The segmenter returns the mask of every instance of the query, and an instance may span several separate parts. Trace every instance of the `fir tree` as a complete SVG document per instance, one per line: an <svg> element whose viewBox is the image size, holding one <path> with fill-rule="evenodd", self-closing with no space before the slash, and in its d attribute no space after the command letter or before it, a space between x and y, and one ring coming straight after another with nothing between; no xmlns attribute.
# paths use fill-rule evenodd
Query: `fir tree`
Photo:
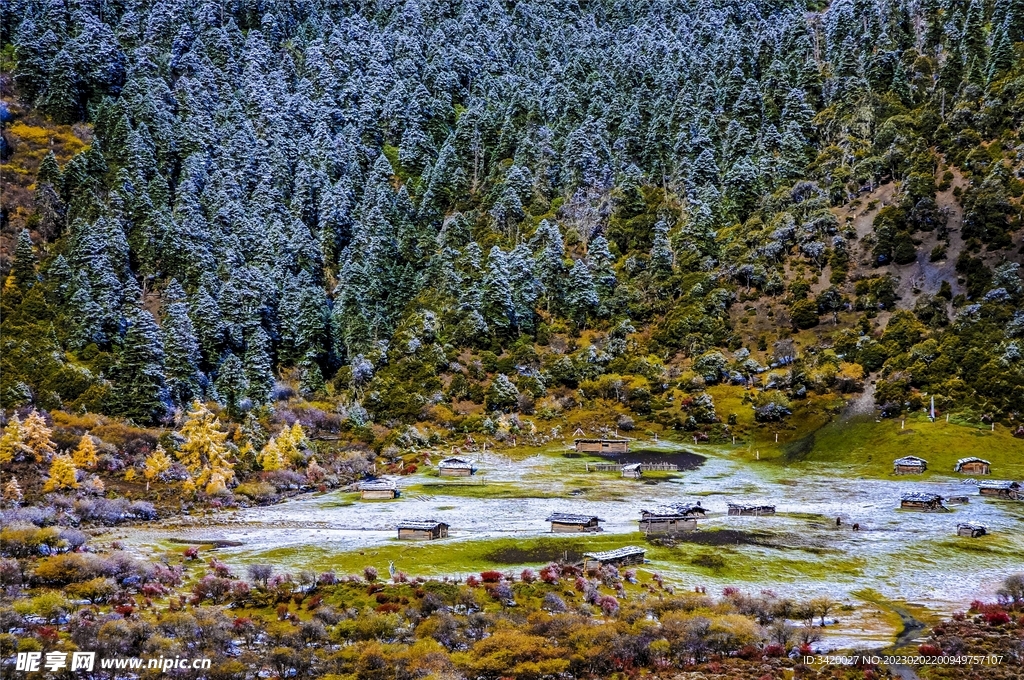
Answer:
<svg viewBox="0 0 1024 680"><path fill-rule="evenodd" d="M597 311L600 301L596 291L591 273L582 260L576 260L569 274L566 290L565 303L569 315L578 326L584 326L588 317Z"/></svg>
<svg viewBox="0 0 1024 680"><path fill-rule="evenodd" d="M664 277L671 274L674 266L674 255L668 237L668 225L663 221L659 221L654 226L654 233L651 251L650 255L651 259L651 267L656 276Z"/></svg>
<svg viewBox="0 0 1024 680"><path fill-rule="evenodd" d="M163 295L165 301L162 328L163 345L165 352L165 374L169 397L176 405L185 405L202 394L202 386L205 380L199 369L200 356L199 343L189 316L184 292L176 280L172 279Z"/></svg>
<svg viewBox="0 0 1024 680"><path fill-rule="evenodd" d="M487 407L494 410L506 411L516 406L519 395L518 389L505 374L498 374L492 381L487 393Z"/></svg>
<svg viewBox="0 0 1024 680"><path fill-rule="evenodd" d="M158 421L166 415L171 407L165 382L164 365L165 355L160 331L151 313L144 309L135 309L127 320L128 328L121 345L117 362L110 372L113 388L110 404L111 411L145 423Z"/></svg>
<svg viewBox="0 0 1024 680"><path fill-rule="evenodd" d="M77 481L77 471L71 457L67 455L59 455L54 457L49 472L49 476L43 486L43 492L49 492L76 489L80 487Z"/></svg>
<svg viewBox="0 0 1024 680"><path fill-rule="evenodd" d="M233 414L237 413L240 405L249 389L249 385L242 362L233 354L228 352L218 368L214 387L217 394L218 401L227 407L229 413Z"/></svg>
<svg viewBox="0 0 1024 680"><path fill-rule="evenodd" d="M11 274L17 286L24 291L36 283L36 259L30 237L27 230L22 229L18 234L13 263L11 269Z"/></svg>
<svg viewBox="0 0 1024 680"><path fill-rule="evenodd" d="M248 386L245 394L257 405L268 403L271 401L275 380L272 369L272 362L270 354L270 341L265 331L260 327L249 337L243 363Z"/></svg>
<svg viewBox="0 0 1024 680"><path fill-rule="evenodd" d="M94 469L98 463L98 456L96 447L92 437L87 434L82 436L78 445L72 455L72 459L76 467L80 469Z"/></svg>

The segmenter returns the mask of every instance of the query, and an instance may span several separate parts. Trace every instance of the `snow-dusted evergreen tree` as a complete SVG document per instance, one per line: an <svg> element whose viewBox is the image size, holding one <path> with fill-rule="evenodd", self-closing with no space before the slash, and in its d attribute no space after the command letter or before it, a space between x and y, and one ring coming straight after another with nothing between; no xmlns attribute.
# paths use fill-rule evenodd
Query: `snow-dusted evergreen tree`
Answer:
<svg viewBox="0 0 1024 680"><path fill-rule="evenodd" d="M199 344L188 311L185 294L176 280L172 279L164 293L164 307L162 325L162 331L165 354L165 375L169 395L172 401L179 406L186 405L202 394L206 378L199 370L200 356Z"/></svg>

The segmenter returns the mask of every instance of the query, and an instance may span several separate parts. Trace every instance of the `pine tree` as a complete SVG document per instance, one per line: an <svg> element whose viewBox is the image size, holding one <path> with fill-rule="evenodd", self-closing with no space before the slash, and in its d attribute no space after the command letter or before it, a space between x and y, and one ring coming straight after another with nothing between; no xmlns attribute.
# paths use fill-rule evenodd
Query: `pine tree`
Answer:
<svg viewBox="0 0 1024 680"><path fill-rule="evenodd" d="M24 427L17 414L13 414L7 423L0 438L0 464L6 464L26 454L31 453L31 449L25 444L26 436Z"/></svg>
<svg viewBox="0 0 1024 680"><path fill-rule="evenodd" d="M23 499L23 493L16 477L11 477L11 478L4 487L3 494L3 499L6 504L13 505L19 504Z"/></svg>
<svg viewBox="0 0 1024 680"><path fill-rule="evenodd" d="M73 461L76 467L80 469L94 469L98 463L98 456L96 447L92 437L87 434L82 436L78 446L72 454Z"/></svg>
<svg viewBox="0 0 1024 680"><path fill-rule="evenodd" d="M249 384L241 361L233 354L228 352L218 368L214 385L218 401L227 407L229 413L233 415L237 413L239 406L249 389Z"/></svg>
<svg viewBox="0 0 1024 680"><path fill-rule="evenodd" d="M172 279L167 288L164 296L165 302L162 328L163 344L165 352L165 374L169 397L175 404L184 405L202 395L202 386L205 380L199 369L200 354L198 341L188 311L185 294L176 280Z"/></svg>
<svg viewBox="0 0 1024 680"><path fill-rule="evenodd" d="M25 447L32 453L37 463L48 461L56 452L56 444L51 440L52 431L38 411L33 409L26 419L23 426Z"/></svg>
<svg viewBox="0 0 1024 680"><path fill-rule="evenodd" d="M80 87L80 80L75 61L75 57L70 44L58 53L51 64L50 73L47 83L46 90L39 102L40 108L58 123L69 124L79 120L82 110Z"/></svg>
<svg viewBox="0 0 1024 680"><path fill-rule="evenodd" d="M617 279L613 266L614 258L609 248L609 242L603 235L599 235L590 241L587 253L587 260L594 278L595 289L602 301L608 300L616 289Z"/></svg>
<svg viewBox="0 0 1024 680"><path fill-rule="evenodd" d="M201 402L195 401L179 433L185 439L178 451L178 459L188 470L195 485L199 487L205 487L214 472L220 474L227 484L233 477L233 469L229 460L229 452L225 443L227 434L220 430L220 422Z"/></svg>
<svg viewBox="0 0 1024 680"><path fill-rule="evenodd" d="M27 290L35 284L37 278L36 273L36 259L33 249L32 242L27 230L23 229L18 234L13 263L11 269L11 273L17 286L23 290Z"/></svg>
<svg viewBox="0 0 1024 680"><path fill-rule="evenodd" d="M146 458L144 471L143 474L147 481L147 491L149 488L149 484L153 481L160 478L162 474L170 469L172 462L170 458L162 446L158 444L155 450Z"/></svg>
<svg viewBox="0 0 1024 680"><path fill-rule="evenodd" d="M69 489L76 489L80 486L77 481L77 471L71 457L67 455L59 455L54 457L49 472L49 477L43 487L43 492L59 491Z"/></svg>

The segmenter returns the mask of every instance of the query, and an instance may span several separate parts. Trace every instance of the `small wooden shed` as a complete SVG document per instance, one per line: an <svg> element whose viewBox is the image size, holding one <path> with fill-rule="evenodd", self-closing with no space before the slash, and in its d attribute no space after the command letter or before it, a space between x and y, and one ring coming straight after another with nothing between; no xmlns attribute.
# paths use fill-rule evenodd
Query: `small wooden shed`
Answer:
<svg viewBox="0 0 1024 680"><path fill-rule="evenodd" d="M624 438L604 439L586 439L580 438L574 440L575 450L578 452L601 453L626 453L629 449L629 440Z"/></svg>
<svg viewBox="0 0 1024 680"><path fill-rule="evenodd" d="M697 518L706 515L706 511L699 503L695 505L677 504L656 508L652 510L641 510L641 517L639 523L640 531L646 535L650 534L669 535L679 532L697 530Z"/></svg>
<svg viewBox="0 0 1024 680"><path fill-rule="evenodd" d="M966 522L957 524L957 535L959 536L975 538L983 536L987 533L986 527L976 523L968 523Z"/></svg>
<svg viewBox="0 0 1024 680"><path fill-rule="evenodd" d="M475 473L474 461L457 457L449 457L439 461L438 470L440 476L469 476Z"/></svg>
<svg viewBox="0 0 1024 680"><path fill-rule="evenodd" d="M987 475L991 474L991 466L990 462L977 457L969 457L958 460L954 468L955 472L970 475Z"/></svg>
<svg viewBox="0 0 1024 680"><path fill-rule="evenodd" d="M408 520L399 523L397 527L399 539L408 540L432 540L448 537L449 525L445 523L431 520Z"/></svg>
<svg viewBox="0 0 1024 680"><path fill-rule="evenodd" d="M621 468L621 477L627 478L638 479L642 477L643 473L641 463L625 464Z"/></svg>
<svg viewBox="0 0 1024 680"><path fill-rule="evenodd" d="M373 479L360 482L358 486L362 499L392 499L399 496L399 492L396 484L393 480L385 479Z"/></svg>
<svg viewBox="0 0 1024 680"><path fill-rule="evenodd" d="M943 498L936 494L916 492L902 494L900 508L905 509L929 511L947 511L948 509L942 504Z"/></svg>
<svg viewBox="0 0 1024 680"><path fill-rule="evenodd" d="M986 480L978 483L980 495L985 496L1010 499L1018 500L1024 498L1024 494L1019 483L1013 481L1003 480Z"/></svg>
<svg viewBox="0 0 1024 680"><path fill-rule="evenodd" d="M595 532L601 531L599 524L602 520L597 516L573 514L569 513L552 513L545 521L551 522L551 533L572 533Z"/></svg>
<svg viewBox="0 0 1024 680"><path fill-rule="evenodd" d="M747 505L728 503L728 515L741 516L753 516L772 515L776 514L776 506L772 505Z"/></svg>
<svg viewBox="0 0 1024 680"><path fill-rule="evenodd" d="M898 475L907 474L922 474L927 468L927 461L921 458L914 456L905 456L894 461L894 473Z"/></svg>
<svg viewBox="0 0 1024 680"><path fill-rule="evenodd" d="M645 563L645 549L637 546L627 546L613 550L584 554L584 570L597 569L605 565L622 566L641 564Z"/></svg>

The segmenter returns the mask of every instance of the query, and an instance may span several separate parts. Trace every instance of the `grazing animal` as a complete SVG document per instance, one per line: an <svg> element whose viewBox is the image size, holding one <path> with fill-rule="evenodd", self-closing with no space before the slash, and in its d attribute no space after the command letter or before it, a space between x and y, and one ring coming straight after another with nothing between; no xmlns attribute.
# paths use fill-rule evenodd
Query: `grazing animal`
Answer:
<svg viewBox="0 0 1024 680"><path fill-rule="evenodd" d="M836 522L836 526L841 526L842 522L841 517L837 517Z"/></svg>
<svg viewBox="0 0 1024 680"><path fill-rule="evenodd" d="M853 531L859 531L860 528L859 523L854 523L852 529L853 527Z"/></svg>

